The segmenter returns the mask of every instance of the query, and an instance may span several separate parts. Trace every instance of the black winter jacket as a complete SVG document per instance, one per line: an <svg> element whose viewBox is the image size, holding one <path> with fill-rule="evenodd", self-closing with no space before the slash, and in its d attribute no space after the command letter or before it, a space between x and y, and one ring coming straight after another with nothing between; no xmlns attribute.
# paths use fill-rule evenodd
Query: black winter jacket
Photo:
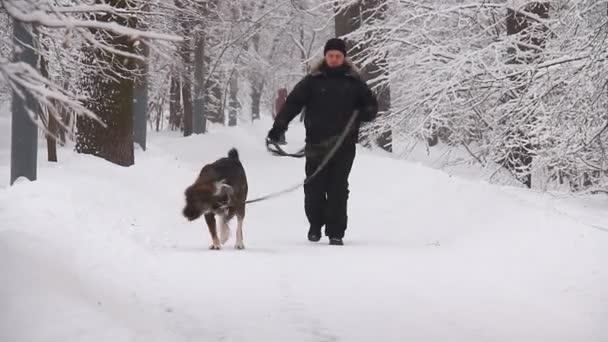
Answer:
<svg viewBox="0 0 608 342"><path fill-rule="evenodd" d="M351 63L347 61L344 65L338 68L330 68L323 62L316 67L296 85L288 96L284 105L275 118L274 127L283 131L287 130L289 124L301 110L305 107L304 120L306 131L306 143L311 144L319 144L330 138L340 135L346 127L355 110L359 111L358 118L352 133L346 138L345 143L356 143L358 139L359 129L361 122L370 122L377 116L377 101L370 89Z"/></svg>

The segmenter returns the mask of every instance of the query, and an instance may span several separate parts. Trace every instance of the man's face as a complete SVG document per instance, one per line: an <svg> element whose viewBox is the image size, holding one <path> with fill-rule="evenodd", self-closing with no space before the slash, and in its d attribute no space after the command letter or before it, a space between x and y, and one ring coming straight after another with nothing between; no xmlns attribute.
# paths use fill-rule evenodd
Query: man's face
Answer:
<svg viewBox="0 0 608 342"><path fill-rule="evenodd" d="M344 63L345 57L342 53L342 52L335 50L329 50L325 55L325 61L328 66L332 68L340 67Z"/></svg>

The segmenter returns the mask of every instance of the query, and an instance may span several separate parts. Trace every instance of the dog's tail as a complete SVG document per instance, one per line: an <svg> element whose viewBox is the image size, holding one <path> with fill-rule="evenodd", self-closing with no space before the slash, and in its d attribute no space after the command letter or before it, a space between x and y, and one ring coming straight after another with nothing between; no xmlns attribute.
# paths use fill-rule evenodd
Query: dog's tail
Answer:
<svg viewBox="0 0 608 342"><path fill-rule="evenodd" d="M236 160L239 160L239 155L237 150L235 149L237 148L233 148L229 150L228 154L228 158Z"/></svg>

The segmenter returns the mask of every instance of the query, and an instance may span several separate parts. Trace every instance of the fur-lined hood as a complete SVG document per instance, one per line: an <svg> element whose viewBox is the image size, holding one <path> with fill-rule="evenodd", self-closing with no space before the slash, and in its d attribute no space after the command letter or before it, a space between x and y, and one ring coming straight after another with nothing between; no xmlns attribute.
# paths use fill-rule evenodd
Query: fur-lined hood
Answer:
<svg viewBox="0 0 608 342"><path fill-rule="evenodd" d="M353 64L351 60L347 58L344 62L348 70L346 73L346 75L358 78L361 78L361 73L359 69ZM324 63L324 59L321 59L315 63L311 68L310 73L311 76L317 76L323 74L322 67Z"/></svg>

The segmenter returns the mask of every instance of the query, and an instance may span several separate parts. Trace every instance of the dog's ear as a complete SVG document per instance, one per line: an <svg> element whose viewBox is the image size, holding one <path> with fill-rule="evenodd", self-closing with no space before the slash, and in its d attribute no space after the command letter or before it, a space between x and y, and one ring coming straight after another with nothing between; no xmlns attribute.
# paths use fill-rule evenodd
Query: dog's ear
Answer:
<svg viewBox="0 0 608 342"><path fill-rule="evenodd" d="M197 189L196 190L196 185L189 185L184 192L186 198L191 198L196 193Z"/></svg>
<svg viewBox="0 0 608 342"><path fill-rule="evenodd" d="M218 197L226 197L231 196L234 192L233 187L227 184L226 184L224 179L221 180L216 182L215 181L214 187L215 185L215 190L214 195Z"/></svg>

